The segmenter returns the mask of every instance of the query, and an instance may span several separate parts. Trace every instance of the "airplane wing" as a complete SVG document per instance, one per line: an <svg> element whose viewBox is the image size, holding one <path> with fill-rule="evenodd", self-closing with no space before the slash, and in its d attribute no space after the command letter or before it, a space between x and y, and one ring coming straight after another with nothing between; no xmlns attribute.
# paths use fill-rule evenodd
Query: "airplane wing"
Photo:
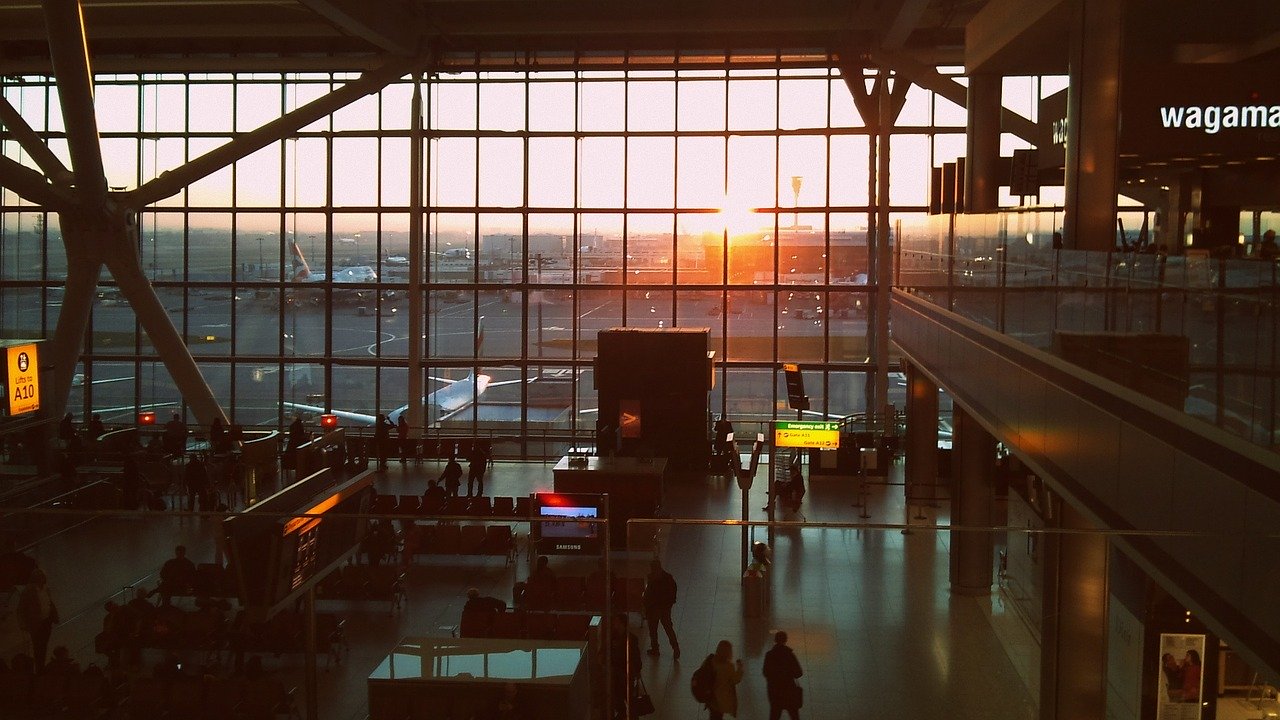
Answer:
<svg viewBox="0 0 1280 720"><path fill-rule="evenodd" d="M281 404L292 410L298 410L318 414L331 414L347 421L359 424L373 426L376 422L377 418L373 415L336 409L328 410L322 407L318 406L295 403L286 401Z"/></svg>
<svg viewBox="0 0 1280 720"><path fill-rule="evenodd" d="M429 381L430 380L448 385L452 385L460 380L447 378L431 376L428 376Z"/></svg>
<svg viewBox="0 0 1280 720"><path fill-rule="evenodd" d="M525 379L518 379L494 382L490 382L487 384L487 388L499 387L500 386L517 384L522 383L533 383L538 378L527 378Z"/></svg>

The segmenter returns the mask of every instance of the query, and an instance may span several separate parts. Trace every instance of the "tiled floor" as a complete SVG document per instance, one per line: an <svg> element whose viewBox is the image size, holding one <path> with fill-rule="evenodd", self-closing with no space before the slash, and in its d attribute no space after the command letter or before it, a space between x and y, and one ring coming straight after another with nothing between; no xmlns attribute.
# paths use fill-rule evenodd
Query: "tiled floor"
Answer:
<svg viewBox="0 0 1280 720"><path fill-rule="evenodd" d="M1026 646L996 599L953 597L948 590L948 535L919 526L907 535L899 529L781 528L776 537L771 607L763 618L742 617L739 527L675 525L669 532L661 554L680 585L674 617L684 656L674 662L663 639L660 658L646 656L642 675L658 708L655 718L691 718L703 712L689 694L689 676L720 638L730 640L749 668L739 690L741 718L765 718L768 712L760 666L774 628L786 629L805 672L806 718L1018 719L1035 717L1035 702L1022 677L1037 674L1015 668L992 626ZM214 521L157 516L145 519L99 519L44 542L34 553L47 572L63 618L52 643L68 645L81 661L93 657L92 638L100 628L103 603L127 584L150 581L177 541L186 543L197 561L212 560ZM357 720L365 717L365 677L402 636L446 634L456 624L467 587L508 599L513 581L528 574L523 555L515 568L496 558L434 559L414 566L409 575L407 613L392 615L385 604L320 601L319 610L346 615L351 652L344 666L320 673L320 717L326 720ZM738 516L742 496L735 486L714 478L676 477L669 480L666 505L674 518L724 519ZM813 480L802 511L810 522L857 522L849 480ZM500 463L491 474L488 490L492 495L517 495L551 487L551 465ZM901 523L906 516L901 485L872 486L870 523ZM385 493L419 493L438 467L395 464L378 488ZM291 682L302 683L301 657L266 658L266 664ZM764 492L759 481L748 502L753 519L763 519ZM641 568L649 556L637 553L628 560ZM890 479L900 480L901 466Z"/></svg>

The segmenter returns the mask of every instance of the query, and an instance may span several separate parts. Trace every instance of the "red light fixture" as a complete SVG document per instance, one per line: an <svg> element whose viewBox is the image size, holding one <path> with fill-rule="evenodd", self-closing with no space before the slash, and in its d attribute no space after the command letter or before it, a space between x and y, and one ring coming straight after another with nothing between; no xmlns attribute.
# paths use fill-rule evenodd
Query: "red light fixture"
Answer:
<svg viewBox="0 0 1280 720"><path fill-rule="evenodd" d="M334 429L338 426L338 417L334 414L322 414L320 417L320 425L322 429L326 431Z"/></svg>
<svg viewBox="0 0 1280 720"><path fill-rule="evenodd" d="M143 411L138 414L138 425L155 425L156 421L156 413L153 411Z"/></svg>

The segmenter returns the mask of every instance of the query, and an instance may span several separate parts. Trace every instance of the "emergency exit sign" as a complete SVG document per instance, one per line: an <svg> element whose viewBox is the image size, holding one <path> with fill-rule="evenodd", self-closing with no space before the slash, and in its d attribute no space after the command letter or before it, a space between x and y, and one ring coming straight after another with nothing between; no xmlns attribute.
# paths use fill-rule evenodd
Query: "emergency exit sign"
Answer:
<svg viewBox="0 0 1280 720"><path fill-rule="evenodd" d="M827 421L775 421L774 426L774 447L820 448L825 449L834 449L839 447L839 423Z"/></svg>

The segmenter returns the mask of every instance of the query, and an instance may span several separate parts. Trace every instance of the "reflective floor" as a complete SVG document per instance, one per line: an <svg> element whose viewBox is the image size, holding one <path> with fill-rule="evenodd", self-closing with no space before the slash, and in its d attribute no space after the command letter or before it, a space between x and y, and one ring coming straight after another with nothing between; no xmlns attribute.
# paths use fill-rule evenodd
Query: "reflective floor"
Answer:
<svg viewBox="0 0 1280 720"><path fill-rule="evenodd" d="M730 640L748 668L739 690L740 718L765 718L768 708L760 666L775 628L786 629L804 670L806 718L1034 718L1038 647L995 592L990 598L953 597L948 590L948 534L927 529L936 520L945 523L946 502L920 519L911 511L913 530L780 528L775 545L771 606L762 618L744 618L740 594L740 528L712 525L671 527L660 552L680 587L673 616L684 656L675 662L663 637L659 657L644 656L643 678L657 706L656 718L695 718L701 710L689 693L689 676L720 639ZM103 662L93 651L93 637L101 628L103 603L119 596L124 585L155 584L157 570L180 541L198 563L214 560L214 520L156 515L143 518L92 520L44 542L32 552L46 570L62 618L50 646L65 644L77 660ZM366 678L402 637L448 635L457 624L468 586L510 602L512 583L528 574L527 557L522 551L514 567L495 557L422 557L409 569L407 611L394 614L385 602L318 601L318 610L345 616L350 651L341 666L320 671L319 717L328 720L358 719L367 716ZM672 518L737 518L742 504L737 487L717 478L676 478L669 480L665 500ZM850 480L813 479L801 510L807 520L856 522L855 494ZM518 495L551 487L551 465L503 463L490 472L488 495ZM901 523L906 517L899 464L886 483L870 486L870 523ZM398 494L420 493L441 468L433 463L403 466L394 462L378 490ZM290 684L303 685L302 655L265 656L263 664ZM589 561L553 557L551 566L565 574L587 574ZM619 555L623 574L643 574L648 553ZM753 519L764 519L762 479L747 502ZM11 638L0 637L0 651L11 646ZM633 615L637 635L646 635Z"/></svg>

